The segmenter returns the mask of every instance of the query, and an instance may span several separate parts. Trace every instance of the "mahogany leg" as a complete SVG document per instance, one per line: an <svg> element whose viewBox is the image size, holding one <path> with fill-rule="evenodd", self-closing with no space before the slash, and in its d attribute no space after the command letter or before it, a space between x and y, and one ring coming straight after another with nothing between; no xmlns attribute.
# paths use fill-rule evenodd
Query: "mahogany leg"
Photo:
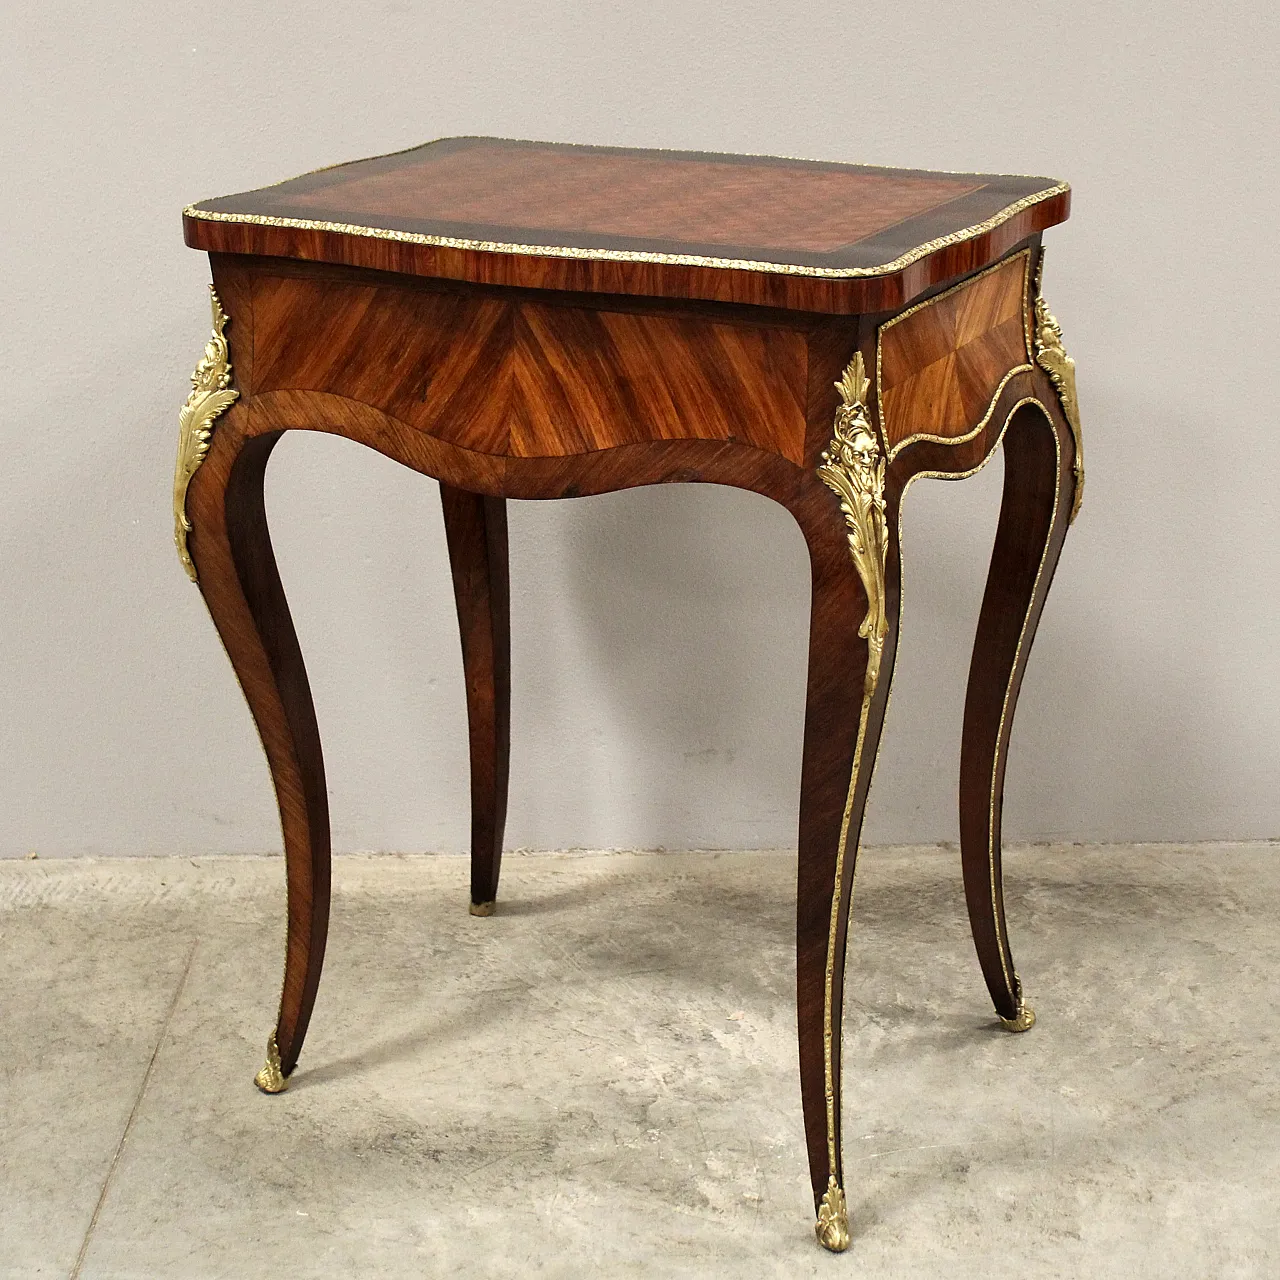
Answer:
<svg viewBox="0 0 1280 1280"><path fill-rule="evenodd" d="M963 877L970 921L980 964L998 1015L1006 1029L1025 1032L1034 1024L1035 1014L1025 1003L1009 945L1003 899L1001 859L1001 819L1007 750L1017 698L1034 635L1067 530L1071 505L1073 444L1069 429L1033 403L1018 409L1004 436L1005 469L1002 507L973 652L964 714L959 797Z"/></svg>
<svg viewBox="0 0 1280 1280"><path fill-rule="evenodd" d="M263 484L266 463L280 432L240 441L229 425L223 429L188 490L186 508L192 526L190 549L204 598L243 689L267 755L281 816L287 875L287 934L284 978L276 1028L268 1041L267 1060L254 1082L265 1092L281 1092L298 1059L318 989L326 943L330 897L330 829L321 746L307 675L274 558L265 514Z"/></svg>
<svg viewBox="0 0 1280 1280"><path fill-rule="evenodd" d="M887 585L881 578L887 620L876 679L869 641L859 632L872 612L867 591L851 556L848 532L838 505L826 491L816 491L811 519L801 521L809 546L812 569L812 606L800 808L797 931L797 1004L802 1102L819 1241L834 1252L848 1248L849 1236L841 1153L841 1039L846 940L858 841L884 717L896 642L897 558L890 554Z"/></svg>
<svg viewBox="0 0 1280 1280"><path fill-rule="evenodd" d="M505 500L466 492L441 483L441 496L462 645L469 725L472 817L471 840L471 914L485 917L493 913L499 880L508 792L510 725L510 645L507 518Z"/></svg>

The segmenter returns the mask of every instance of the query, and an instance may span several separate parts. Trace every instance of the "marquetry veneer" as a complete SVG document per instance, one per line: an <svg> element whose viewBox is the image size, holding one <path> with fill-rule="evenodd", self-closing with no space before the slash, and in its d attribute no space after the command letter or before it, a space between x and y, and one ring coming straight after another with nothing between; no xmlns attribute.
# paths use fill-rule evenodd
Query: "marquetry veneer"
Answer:
<svg viewBox="0 0 1280 1280"><path fill-rule="evenodd" d="M792 511L809 545L813 592L798 845L797 994L802 1099L819 1240L834 1251L849 1244L841 1148L841 1021L848 911L861 820L885 711L898 630L900 502L914 477L971 475L1004 441L1004 499L971 666L961 749L960 806L964 886L980 964L1002 1025L1016 1031L1032 1026L1009 948L1001 889L1000 826L1006 746L1029 648L1083 479L1073 366L1039 292L1040 232L1068 216L1068 188L1046 179L880 169L759 157L636 151L462 138L321 171L270 188L200 203L184 211L187 243L211 254L214 330L183 410L174 496L176 542L189 575L198 581L256 720L276 787L286 852L289 905L284 987L259 1086L278 1093L298 1061L320 978L328 924L330 840L322 752L305 670L270 546L262 488L267 459L284 430L320 430L352 438L440 481L466 675L472 771L472 912L491 914L497 896L507 792L510 681L506 500L566 497L663 482L727 483L768 495Z"/></svg>

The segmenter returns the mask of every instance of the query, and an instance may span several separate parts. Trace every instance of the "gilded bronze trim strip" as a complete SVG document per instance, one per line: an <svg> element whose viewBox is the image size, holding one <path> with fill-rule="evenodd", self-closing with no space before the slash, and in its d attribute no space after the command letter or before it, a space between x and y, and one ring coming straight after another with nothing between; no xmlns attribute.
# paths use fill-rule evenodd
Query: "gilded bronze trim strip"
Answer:
<svg viewBox="0 0 1280 1280"><path fill-rule="evenodd" d="M889 329L916 313L927 308L972 285L987 275L1006 268L1010 262L1019 257L1024 259L1022 296L1023 334L1027 363L1016 365L1006 373L993 394L986 411L977 426L961 436L947 437L927 432L912 433L887 451L890 463L907 446L918 441L927 441L947 445L958 445L976 438L988 425L1001 395L1014 375L1032 370L1031 325L1028 286L1031 249L1027 248L1000 261L953 286L903 311L877 329L876 364L876 404L882 431L885 423L882 362L883 334Z"/></svg>
<svg viewBox="0 0 1280 1280"><path fill-rule="evenodd" d="M868 644L866 671L849 788L844 809L834 870L828 943L824 979L824 1080L830 1181L819 1210L816 1230L819 1241L831 1251L844 1251L849 1242L846 1202L836 1174L839 1167L836 1134L834 1044L834 975L843 892L843 873L849 830L872 701L878 684L884 643L888 633L886 609L887 522L884 492L887 463L881 441L866 412L870 385L861 351L856 352L836 386L843 402L837 409L831 446L823 453L817 475L837 496L848 528L850 554L866 594L867 610L858 633Z"/></svg>
<svg viewBox="0 0 1280 1280"><path fill-rule="evenodd" d="M482 252L543 257L728 269L829 279L853 279L893 274L938 250L984 235L1036 204L1070 190L1068 183L1060 183L1018 200L986 220L918 246L890 262L872 267L828 268L750 260L682 254L522 244L442 236L311 219L211 211L190 204L183 211L184 216L198 220L329 232L405 243Z"/></svg>

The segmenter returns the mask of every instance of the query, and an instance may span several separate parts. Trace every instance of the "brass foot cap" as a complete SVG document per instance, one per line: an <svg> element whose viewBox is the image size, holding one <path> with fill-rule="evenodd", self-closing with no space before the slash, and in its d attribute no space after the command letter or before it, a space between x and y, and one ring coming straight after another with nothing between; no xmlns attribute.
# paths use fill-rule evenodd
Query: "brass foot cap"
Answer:
<svg viewBox="0 0 1280 1280"><path fill-rule="evenodd" d="M849 1248L850 1239L845 1196L835 1177L831 1176L825 1193L819 1206L815 1229L818 1241L826 1249L833 1252L843 1252Z"/></svg>
<svg viewBox="0 0 1280 1280"><path fill-rule="evenodd" d="M469 911L472 916L483 917L487 917L494 914L495 906L495 902L489 901L490 902L478 903L472 902L469 906Z"/></svg>
<svg viewBox="0 0 1280 1280"><path fill-rule="evenodd" d="M274 1033L268 1039L266 1062L254 1078L255 1085L264 1093L277 1094L287 1090L288 1082L281 1069L280 1057Z"/></svg>
<svg viewBox="0 0 1280 1280"><path fill-rule="evenodd" d="M1025 1004L1020 1002L1017 1014L1012 1018L1008 1018L998 1015L1002 1026L1010 1032L1024 1032L1031 1029L1035 1025L1036 1017L1034 1010Z"/></svg>

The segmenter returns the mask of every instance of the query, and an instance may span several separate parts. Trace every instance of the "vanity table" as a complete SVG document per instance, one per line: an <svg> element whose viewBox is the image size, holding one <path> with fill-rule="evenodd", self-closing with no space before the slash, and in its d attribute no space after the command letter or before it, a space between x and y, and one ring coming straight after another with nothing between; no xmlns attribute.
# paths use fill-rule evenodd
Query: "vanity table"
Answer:
<svg viewBox="0 0 1280 1280"><path fill-rule="evenodd" d="M850 1243L841 1155L841 1021L847 923L858 838L888 697L899 625L899 511L913 480L971 476L1004 444L1004 498L970 668L960 758L960 809L965 896L982 971L1001 1024L1013 1032L1033 1026L1010 949L1001 890L1001 804L1011 722L1032 639L1084 478L1073 365L1041 294L1042 232L1068 217L1069 188L1051 179L888 169L784 159L453 138L187 207L186 244L210 254L212 333L182 412L173 508L180 561L201 590L254 715L276 788L287 865L288 923L283 994L258 1086L279 1093L297 1064L321 975L329 911L330 833L320 738L302 657L275 564L264 510L263 471L284 431L324 431L358 441L439 482L465 663L472 784L471 912L488 916L498 901L510 740L506 500L566 498L664 482L736 485L779 501L797 520L811 553L812 605L798 841L797 996L801 1092L819 1242L837 1252Z"/></svg>

